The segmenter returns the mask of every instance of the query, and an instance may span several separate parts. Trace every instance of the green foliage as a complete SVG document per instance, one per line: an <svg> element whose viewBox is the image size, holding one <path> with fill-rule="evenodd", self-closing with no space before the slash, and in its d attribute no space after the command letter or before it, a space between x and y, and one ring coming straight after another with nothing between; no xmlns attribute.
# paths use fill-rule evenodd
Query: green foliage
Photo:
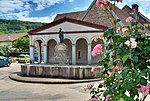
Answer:
<svg viewBox="0 0 150 101"><path fill-rule="evenodd" d="M28 32L28 31L36 28L43 25L45 23L35 22L24 21L14 20L8 20L0 19L0 34L13 33L19 33Z"/></svg>
<svg viewBox="0 0 150 101"><path fill-rule="evenodd" d="M0 55L4 56L9 57L12 52L11 48L10 48L7 46L0 46Z"/></svg>
<svg viewBox="0 0 150 101"><path fill-rule="evenodd" d="M98 64L104 67L103 71L97 75L101 78L99 79L104 81L104 83L99 85L98 88L94 88L91 92L91 97L94 98L99 98L101 94L106 98L107 95L110 95L111 97L109 101L136 101L139 99L135 99L134 100L135 96L139 96L138 88L139 90L139 84L146 86L148 83L150 76L150 68L147 67L150 66L150 36L146 36L146 35L143 31L143 27L139 26L137 22L133 22L128 26L125 27L129 29L126 32L122 33L117 32L115 28L111 28L107 30L104 32L104 36L108 45L103 47L105 54L103 54L103 58ZM100 94L100 89L104 87L105 88L107 89L102 93L101 92ZM124 92L128 91L130 96L127 96ZM119 70L114 69L118 66L122 68ZM135 47L132 47L132 42L134 42ZM131 43L130 44L126 44L127 40ZM118 20L114 22L116 24L120 21ZM131 38L135 40L131 42ZM112 56L111 52L113 52ZM137 41L137 46L136 44Z"/></svg>
<svg viewBox="0 0 150 101"><path fill-rule="evenodd" d="M15 43L14 42L13 47L19 49L20 53L21 51L24 52L29 52L29 38L23 37L18 39L17 39Z"/></svg>

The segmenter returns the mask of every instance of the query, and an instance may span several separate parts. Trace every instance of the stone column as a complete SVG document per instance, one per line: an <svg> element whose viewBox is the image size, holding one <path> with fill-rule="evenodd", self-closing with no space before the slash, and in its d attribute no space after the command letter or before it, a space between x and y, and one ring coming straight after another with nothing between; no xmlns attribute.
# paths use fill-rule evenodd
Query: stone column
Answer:
<svg viewBox="0 0 150 101"><path fill-rule="evenodd" d="M91 63L91 58L92 60L91 55L91 43L88 43L88 65L92 64Z"/></svg>
<svg viewBox="0 0 150 101"><path fill-rule="evenodd" d="M30 63L33 64L34 62L34 46L32 45L30 45Z"/></svg>
<svg viewBox="0 0 150 101"><path fill-rule="evenodd" d="M47 57L48 59L47 54L47 45L43 45L44 49L44 62L46 65L47 61Z"/></svg>
<svg viewBox="0 0 150 101"><path fill-rule="evenodd" d="M72 64L75 65L76 63L76 44L72 44Z"/></svg>
<svg viewBox="0 0 150 101"><path fill-rule="evenodd" d="M37 47L38 55L38 63L41 63L41 43L39 47Z"/></svg>

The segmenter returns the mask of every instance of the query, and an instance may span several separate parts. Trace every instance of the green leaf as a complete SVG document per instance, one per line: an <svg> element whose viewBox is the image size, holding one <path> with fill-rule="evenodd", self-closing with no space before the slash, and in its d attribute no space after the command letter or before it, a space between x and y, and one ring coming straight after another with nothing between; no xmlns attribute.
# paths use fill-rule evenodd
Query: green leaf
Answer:
<svg viewBox="0 0 150 101"><path fill-rule="evenodd" d="M129 57L128 55L124 55L122 59L123 61L124 64Z"/></svg>
<svg viewBox="0 0 150 101"><path fill-rule="evenodd" d="M138 76L135 82L135 84L139 84L139 83L141 79L141 78L142 77Z"/></svg>
<svg viewBox="0 0 150 101"><path fill-rule="evenodd" d="M102 88L104 86L100 84L98 87L98 88Z"/></svg>
<svg viewBox="0 0 150 101"><path fill-rule="evenodd" d="M107 96L109 93L107 90L102 94L105 96Z"/></svg>
<svg viewBox="0 0 150 101"><path fill-rule="evenodd" d="M134 89L132 90L135 95L139 94L138 93L138 90Z"/></svg>
<svg viewBox="0 0 150 101"><path fill-rule="evenodd" d="M136 63L138 63L138 56L133 56L133 61Z"/></svg>
<svg viewBox="0 0 150 101"><path fill-rule="evenodd" d="M146 76L148 71L147 69L143 69L140 74L142 76Z"/></svg>
<svg viewBox="0 0 150 101"><path fill-rule="evenodd" d="M110 28L104 32L104 37L107 37L112 35L113 33L114 35L114 28Z"/></svg>
<svg viewBox="0 0 150 101"><path fill-rule="evenodd" d="M114 21L114 24L118 24L116 23L120 22L120 19L118 19Z"/></svg>
<svg viewBox="0 0 150 101"><path fill-rule="evenodd" d="M128 91L130 91L132 87L129 81L127 81L124 86L125 86Z"/></svg>
<svg viewBox="0 0 150 101"><path fill-rule="evenodd" d="M137 70L135 69L134 68L133 78L136 79L139 74Z"/></svg>
<svg viewBox="0 0 150 101"><path fill-rule="evenodd" d="M142 85L146 85L147 84L147 80L143 78L142 78L140 82Z"/></svg>

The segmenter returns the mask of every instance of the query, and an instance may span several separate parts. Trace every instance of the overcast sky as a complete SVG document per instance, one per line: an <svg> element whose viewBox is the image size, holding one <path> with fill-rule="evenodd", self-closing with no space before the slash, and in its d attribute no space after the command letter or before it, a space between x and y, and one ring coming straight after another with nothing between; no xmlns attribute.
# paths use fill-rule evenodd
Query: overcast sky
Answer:
<svg viewBox="0 0 150 101"><path fill-rule="evenodd" d="M92 2L94 0L0 0L0 18L3 19L11 19L28 21L39 22L44 22L48 23L52 21L55 18L56 14L61 13L73 12L78 11L82 11L87 9ZM123 0L123 3L119 3L118 6L119 7L121 8L127 5L131 7L132 4L138 4L140 9L140 12L150 19L150 0Z"/></svg>

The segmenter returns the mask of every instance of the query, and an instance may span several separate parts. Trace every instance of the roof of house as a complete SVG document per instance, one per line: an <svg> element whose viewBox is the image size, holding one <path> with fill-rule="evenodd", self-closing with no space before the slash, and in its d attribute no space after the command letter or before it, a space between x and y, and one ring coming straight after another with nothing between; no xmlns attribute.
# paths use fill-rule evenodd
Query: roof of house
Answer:
<svg viewBox="0 0 150 101"><path fill-rule="evenodd" d="M37 28L28 32L30 34L37 34L35 33L43 30L57 25L64 22L69 22L82 25L90 27L99 29L103 31L106 31L104 30L108 29L108 27L101 25L96 24L88 22L75 19L65 17L63 18L62 18L58 20L54 21L43 26Z"/></svg>
<svg viewBox="0 0 150 101"><path fill-rule="evenodd" d="M23 37L27 37L28 35L28 33L19 33L15 34L4 34L0 35L0 42L9 41L9 35L10 37L10 41L14 41L19 38Z"/></svg>
<svg viewBox="0 0 150 101"><path fill-rule="evenodd" d="M70 18L76 19L80 20L80 16L87 11L80 11L78 12L72 12L68 13L58 14L57 15L54 20L55 21L65 17Z"/></svg>

